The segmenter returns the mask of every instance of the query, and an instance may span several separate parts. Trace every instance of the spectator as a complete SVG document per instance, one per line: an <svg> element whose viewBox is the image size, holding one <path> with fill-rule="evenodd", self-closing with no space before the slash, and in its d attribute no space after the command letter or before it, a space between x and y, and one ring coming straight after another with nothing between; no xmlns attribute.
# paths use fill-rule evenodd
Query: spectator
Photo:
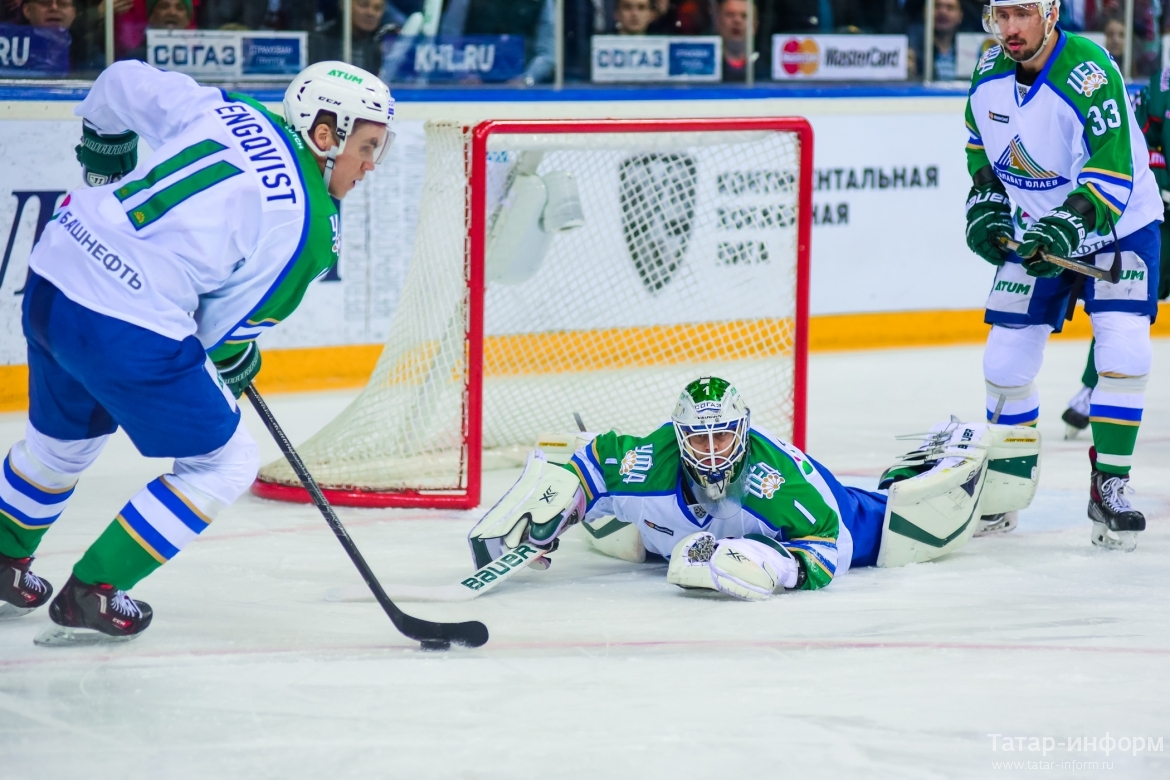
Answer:
<svg viewBox="0 0 1170 780"><path fill-rule="evenodd" d="M713 29L711 14L713 4L705 0L660 0L653 9L656 17L647 30L648 34L657 35L709 35Z"/></svg>
<svg viewBox="0 0 1170 780"><path fill-rule="evenodd" d="M964 12L959 0L935 0L934 21L934 80L945 81L952 81L957 79L956 62L956 34L963 24Z"/></svg>
<svg viewBox="0 0 1170 780"><path fill-rule="evenodd" d="M149 29L187 29L190 25L193 14L192 0L147 0L147 20Z"/></svg>
<svg viewBox="0 0 1170 780"><path fill-rule="evenodd" d="M749 0L720 0L715 19L716 29L722 40L723 56L723 72L722 81L727 82L745 82L747 67L747 20L749 9ZM753 52L753 74L756 79L762 78L759 52ZM753 37L758 28L758 16L753 5Z"/></svg>
<svg viewBox="0 0 1170 780"><path fill-rule="evenodd" d="M321 8L327 12L318 14L318 3L314 0L204 0L198 5L196 18L201 29L220 29L232 24L237 29L267 29L310 32L340 17L340 6L336 3L321 2Z"/></svg>
<svg viewBox="0 0 1170 780"><path fill-rule="evenodd" d="M655 20L655 12L651 4L651 0L617 0L617 5L615 13L615 27L617 32L622 35L646 35L650 24Z"/></svg>
<svg viewBox="0 0 1170 780"><path fill-rule="evenodd" d="M589 81L591 68L591 39L593 35L607 34L611 32L612 21L615 17L615 0L565 0L564 42L566 78L571 81Z"/></svg>
<svg viewBox="0 0 1170 780"><path fill-rule="evenodd" d="M555 11L554 0L450 0L440 22L439 32L441 36L459 37L465 35L515 35L524 38L526 71L514 81L528 86L551 81L555 66L554 19Z"/></svg>
<svg viewBox="0 0 1170 780"><path fill-rule="evenodd" d="M1126 33L1124 20L1120 16L1114 15L1108 15L1104 22L1103 31L1105 35L1105 48L1115 61L1124 74L1125 37Z"/></svg>
<svg viewBox="0 0 1170 780"><path fill-rule="evenodd" d="M77 16L73 0L25 0L21 9L25 19L30 26L44 28L69 29L73 24Z"/></svg>
<svg viewBox="0 0 1170 780"><path fill-rule="evenodd" d="M386 6L385 0L352 0L352 64L373 73L378 73L382 66L382 39L394 28L382 24ZM310 49L313 62L342 59L342 46L341 25L331 20L319 33L314 34Z"/></svg>

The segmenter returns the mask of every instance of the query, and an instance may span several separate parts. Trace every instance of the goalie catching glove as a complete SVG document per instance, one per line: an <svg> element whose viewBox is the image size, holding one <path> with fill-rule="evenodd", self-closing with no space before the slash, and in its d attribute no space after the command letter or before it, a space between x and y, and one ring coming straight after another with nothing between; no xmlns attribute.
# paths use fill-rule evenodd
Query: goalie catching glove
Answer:
<svg viewBox="0 0 1170 780"><path fill-rule="evenodd" d="M566 529L584 518L586 509L584 492L575 474L548 462L539 450L529 454L524 471L517 482L475 526L469 534L468 539L476 569L480 568L526 542L549 553L556 549L559 537Z"/></svg>
<svg viewBox="0 0 1170 780"><path fill-rule="evenodd" d="M668 581L684 588L704 588L713 589L743 600L760 601L769 598L778 587L786 589L798 587L803 578L801 564L776 540L757 534L748 534L742 538L730 538L717 541L711 533L699 532L686 537L677 544L672 553L667 575Z"/></svg>

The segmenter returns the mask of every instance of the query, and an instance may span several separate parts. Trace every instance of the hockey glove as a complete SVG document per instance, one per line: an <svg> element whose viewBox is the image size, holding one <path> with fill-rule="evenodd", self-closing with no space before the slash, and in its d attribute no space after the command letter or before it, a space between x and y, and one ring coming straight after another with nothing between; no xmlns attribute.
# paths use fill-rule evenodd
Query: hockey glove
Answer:
<svg viewBox="0 0 1170 780"><path fill-rule="evenodd" d="M87 123L83 123L83 140L75 149L77 158L82 166L86 184L91 187L96 187L120 180L125 175L133 170L137 163L137 153L138 135L131 131L113 135L101 135Z"/></svg>
<svg viewBox="0 0 1170 780"><path fill-rule="evenodd" d="M1022 259L1025 272L1031 276L1048 278L1058 276L1063 270L1060 266L1047 262L1040 257L1040 252L1066 258L1070 257L1085 239L1086 227L1084 217L1066 205L1062 205L1046 214L1025 231L1016 253Z"/></svg>
<svg viewBox="0 0 1170 780"><path fill-rule="evenodd" d="M740 599L752 601L764 600L771 596L778 586L782 588L794 588L798 583L799 567L792 554L776 541L758 534L751 534L744 538L719 540L710 562L711 576L717 590Z"/></svg>
<svg viewBox="0 0 1170 780"><path fill-rule="evenodd" d="M1011 205L1003 185L997 179L989 183L977 184L971 188L966 206L967 224L966 238L969 248L978 255L993 265L1002 266L1009 253L1000 242L1000 238L1011 238L1014 234L1011 212Z"/></svg>
<svg viewBox="0 0 1170 780"><path fill-rule="evenodd" d="M244 350L229 358L215 363L221 378L235 398L240 398L244 391L253 382L261 367L261 359L260 352L255 342L249 342Z"/></svg>

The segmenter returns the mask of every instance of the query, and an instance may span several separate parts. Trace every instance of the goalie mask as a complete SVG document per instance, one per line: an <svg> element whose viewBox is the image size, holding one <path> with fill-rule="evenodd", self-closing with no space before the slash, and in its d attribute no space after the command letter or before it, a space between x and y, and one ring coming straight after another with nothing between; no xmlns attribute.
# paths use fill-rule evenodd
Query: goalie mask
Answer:
<svg viewBox="0 0 1170 780"><path fill-rule="evenodd" d="M988 5L984 6L982 19L985 32L992 34L1007 56L1017 62L1026 63L1036 58L1045 48L1056 27L1059 14L1059 0L988 0ZM1039 20L1044 26L1044 34L1036 51L1021 60L1012 55L1006 44L996 16L996 9L1010 6L1021 7L1037 14Z"/></svg>
<svg viewBox="0 0 1170 780"><path fill-rule="evenodd" d="M715 377L703 377L687 385L680 396L672 417L684 469L698 493L697 497L705 506L710 502L719 502L726 498L736 498L734 487L744 472L749 447L750 411L736 389L728 381Z"/></svg>

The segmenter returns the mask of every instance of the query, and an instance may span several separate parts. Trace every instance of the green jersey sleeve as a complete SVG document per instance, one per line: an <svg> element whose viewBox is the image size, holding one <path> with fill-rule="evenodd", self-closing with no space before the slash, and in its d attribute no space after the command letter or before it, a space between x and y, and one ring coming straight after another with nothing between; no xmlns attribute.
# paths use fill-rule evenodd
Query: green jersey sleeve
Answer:
<svg viewBox="0 0 1170 780"><path fill-rule="evenodd" d="M797 450L786 451L768 439L752 431L751 464L747 478L747 494L743 507L774 530L776 539L802 562L807 575L801 589L818 589L830 583L836 574L838 559L837 541L840 523L835 501L828 486L811 461Z"/></svg>
<svg viewBox="0 0 1170 780"><path fill-rule="evenodd" d="M1095 206L1098 233L1108 233L1108 220L1117 221L1124 211L1132 194L1134 175L1134 141L1132 130L1136 125L1124 83L1107 54L1098 46L1076 36L1070 36L1069 42L1060 53L1048 80L1075 109L1083 124L1083 135L1089 154L1077 178L1077 186L1069 195L1081 194Z"/></svg>
<svg viewBox="0 0 1170 780"><path fill-rule="evenodd" d="M646 437L625 436L612 431L599 435L587 446L578 451L564 467L574 473L582 484L586 495L587 509L591 509L597 501L609 495L628 494L654 495L673 492L678 478L679 459L678 448L672 425L666 424Z"/></svg>

